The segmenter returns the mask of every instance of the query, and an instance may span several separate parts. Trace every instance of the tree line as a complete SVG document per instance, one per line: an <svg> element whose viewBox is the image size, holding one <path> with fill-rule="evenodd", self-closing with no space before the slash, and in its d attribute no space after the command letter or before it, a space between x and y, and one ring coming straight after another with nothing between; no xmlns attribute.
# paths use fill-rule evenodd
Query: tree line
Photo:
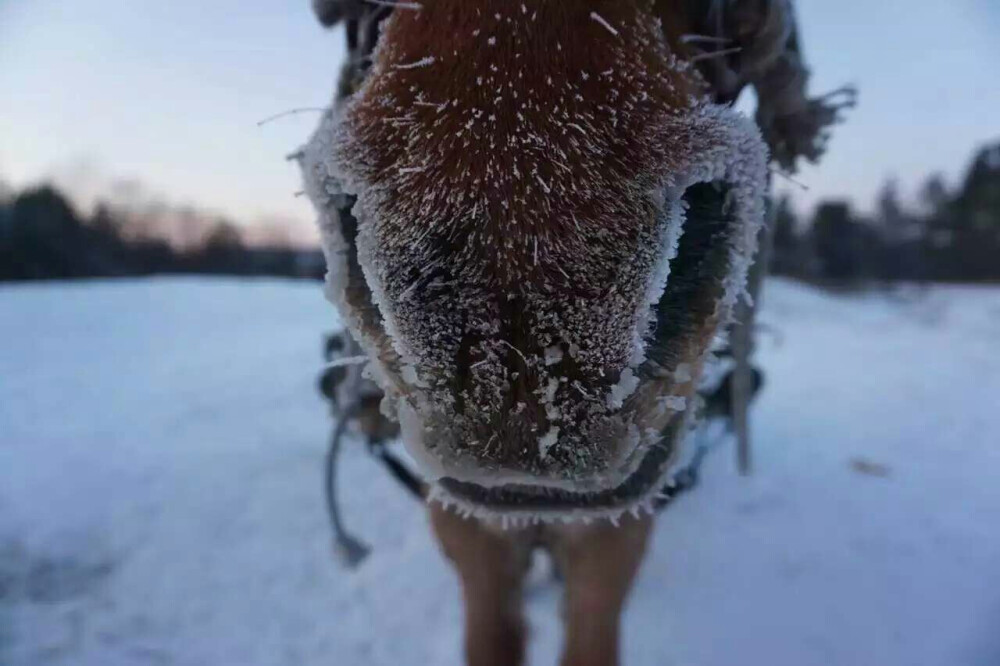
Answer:
<svg viewBox="0 0 1000 666"><path fill-rule="evenodd" d="M917 207L903 206L895 183L890 181L881 191L874 215L859 215L847 200L820 201L809 219L799 219L787 197L777 200L771 215L774 230L771 272L832 286L850 286L872 281L1000 281L1000 146L999 142L977 150L962 182L951 191L940 176L929 177L921 190ZM81 215L61 192L47 184L14 195L0 188L0 280L102 277L179 273L321 277L325 269L321 254L276 243L262 245L245 243L240 227L227 220L189 214L151 225L132 209L107 203L97 204L90 215ZM188 241L169 240L167 231L179 228Z"/></svg>
<svg viewBox="0 0 1000 666"><path fill-rule="evenodd" d="M152 229L132 212L106 202L97 204L90 215L80 214L67 197L54 186L44 185L22 191L14 196L0 192L0 280L64 279L186 273L302 277L321 278L325 270L321 254L315 250L303 250L284 245L251 245L246 243L239 227L226 219L207 220L191 213L191 225L197 227L196 241L187 243L170 242L164 229Z"/></svg>
<svg viewBox="0 0 1000 666"><path fill-rule="evenodd" d="M975 282L1000 280L1000 141L976 151L962 182L952 192L939 175L929 177L921 188L917 205L910 210L902 204L895 181L890 181L882 188L873 216L858 214L846 200L830 200L819 203L809 220L799 220L787 198L778 200L773 211L774 233L771 272L835 286L857 285L866 281L952 281Z"/></svg>

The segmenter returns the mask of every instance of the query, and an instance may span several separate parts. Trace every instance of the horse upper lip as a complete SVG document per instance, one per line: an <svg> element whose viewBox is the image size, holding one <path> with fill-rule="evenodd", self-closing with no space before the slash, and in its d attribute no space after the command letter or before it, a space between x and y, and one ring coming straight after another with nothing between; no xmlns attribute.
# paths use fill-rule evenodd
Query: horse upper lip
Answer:
<svg viewBox="0 0 1000 666"><path fill-rule="evenodd" d="M650 501L666 483L685 422L685 418L674 418L665 428L663 441L673 444L647 447L633 472L613 486L586 491L578 491L541 484L515 483L490 486L446 476L439 479L438 484L446 495L461 503L473 506L484 514L538 516L552 513L603 514L623 511Z"/></svg>

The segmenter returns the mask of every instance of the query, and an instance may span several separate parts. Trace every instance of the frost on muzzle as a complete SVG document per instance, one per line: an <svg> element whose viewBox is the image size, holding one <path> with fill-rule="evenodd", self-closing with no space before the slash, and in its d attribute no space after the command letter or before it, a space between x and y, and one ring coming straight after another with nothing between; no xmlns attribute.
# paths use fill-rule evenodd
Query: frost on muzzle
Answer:
<svg viewBox="0 0 1000 666"><path fill-rule="evenodd" d="M767 155L754 124L726 108L700 102L662 120L647 143L656 149L636 160L605 166L589 146L578 147L578 172L564 176L547 168L546 157L567 148L556 144L534 154L524 149L506 166L537 176L533 185L506 185L501 175L490 189L490 161L457 169L439 145L386 153L384 144L400 146L396 126L365 109L363 101L328 113L302 154L307 191L318 209L328 264L327 293L371 359L369 372L385 393L384 410L400 421L406 447L434 486L433 497L479 515L501 515L520 519L612 516L636 506L647 506L682 458L680 448L692 418L696 386L707 350L741 295L762 217Z"/></svg>

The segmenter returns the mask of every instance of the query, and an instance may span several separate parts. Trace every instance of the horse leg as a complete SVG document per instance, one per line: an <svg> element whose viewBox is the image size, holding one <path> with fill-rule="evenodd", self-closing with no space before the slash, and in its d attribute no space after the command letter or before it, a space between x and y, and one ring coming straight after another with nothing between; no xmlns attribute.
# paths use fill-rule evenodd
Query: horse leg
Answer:
<svg viewBox="0 0 1000 666"><path fill-rule="evenodd" d="M468 666L517 666L523 663L525 631L521 605L522 601L521 585L530 554L530 539L524 531L492 529L476 519L462 517L433 503L430 508L431 523L442 549L457 570L462 588L465 612L465 653Z"/></svg>
<svg viewBox="0 0 1000 666"><path fill-rule="evenodd" d="M584 526L553 527L553 553L559 562L565 581L564 615L566 626L566 641L561 662L562 666L615 666L618 662L619 624L622 608L644 555L653 520L649 515L637 519L627 516L617 528L608 522Z"/></svg>

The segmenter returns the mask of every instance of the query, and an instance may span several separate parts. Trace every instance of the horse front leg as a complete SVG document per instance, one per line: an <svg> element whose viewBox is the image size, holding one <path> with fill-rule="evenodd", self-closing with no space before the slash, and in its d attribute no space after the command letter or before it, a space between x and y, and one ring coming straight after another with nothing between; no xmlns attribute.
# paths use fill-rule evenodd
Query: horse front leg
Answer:
<svg viewBox="0 0 1000 666"><path fill-rule="evenodd" d="M475 519L463 517L432 503L430 513L433 530L445 554L451 561L459 576L463 594L465 618L465 653L468 666L518 666L523 663L526 631L522 613L522 582L530 554L530 540L526 532L515 530L500 531L489 527Z"/></svg>
<svg viewBox="0 0 1000 666"><path fill-rule="evenodd" d="M566 629L566 640L561 662L562 666L616 666L619 660L619 628L621 611L644 556L653 519L645 515L639 518L625 517L617 528L607 521L587 526L568 526L551 528L554 535L552 549L565 579L564 606Z"/></svg>

